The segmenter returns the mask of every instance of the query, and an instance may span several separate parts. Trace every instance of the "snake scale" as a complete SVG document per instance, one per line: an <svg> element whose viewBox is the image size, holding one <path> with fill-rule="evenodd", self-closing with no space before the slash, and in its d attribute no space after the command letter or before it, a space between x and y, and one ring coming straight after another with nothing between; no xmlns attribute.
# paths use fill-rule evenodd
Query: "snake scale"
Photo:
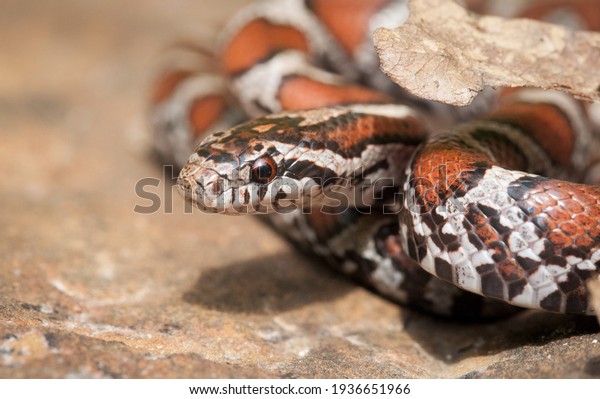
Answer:
<svg viewBox="0 0 600 399"><path fill-rule="evenodd" d="M156 150L165 159L182 169L177 183L184 197L206 212L230 214L266 214L270 224L296 244L391 300L437 314L465 316L490 315L512 311L512 305L563 313L593 314L585 282L598 276L600 268L600 155L594 149L599 138L590 105L581 103L563 93L527 88L504 90L482 97L477 106L459 110L419 100L404 92L380 72L370 37L375 28L400 26L409 15L405 0L269 0L248 4L228 23L220 36L213 68L198 67L203 52L191 45L179 46L156 84L151 103ZM522 16L561 22L579 29L600 29L600 7L592 1L579 0L568 2L545 2L521 11Z"/></svg>

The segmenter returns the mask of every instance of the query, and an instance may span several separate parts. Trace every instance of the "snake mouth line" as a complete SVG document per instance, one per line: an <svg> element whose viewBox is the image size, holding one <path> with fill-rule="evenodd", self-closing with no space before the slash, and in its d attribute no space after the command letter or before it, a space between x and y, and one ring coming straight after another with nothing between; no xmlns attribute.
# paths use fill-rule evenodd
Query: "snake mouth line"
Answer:
<svg viewBox="0 0 600 399"><path fill-rule="evenodd" d="M201 211L209 213L240 214L259 214L272 213L285 214L300 210L306 214L318 212L330 215L339 215L352 208L359 209L362 214L380 213L385 214L398 214L407 206L411 213L423 213L421 204L414 196L408 196L406 202L404 193L393 191L388 201L381 201L378 195L373 195L375 203L364 197L365 188L359 189L353 187L352 192L334 192L334 196L320 195L334 201L327 202L313 194L309 195L310 188L299 189L286 186L287 192L282 191L282 186L272 185L251 185L250 187L241 185L227 185L227 182L211 183L222 185L228 188L213 190L207 190L206 185L200 180L187 177L180 177L176 185L178 191L184 200L192 204ZM438 211L453 213L466 211L459 197L451 196L445 206L438 207ZM369 191L373 194L377 191Z"/></svg>

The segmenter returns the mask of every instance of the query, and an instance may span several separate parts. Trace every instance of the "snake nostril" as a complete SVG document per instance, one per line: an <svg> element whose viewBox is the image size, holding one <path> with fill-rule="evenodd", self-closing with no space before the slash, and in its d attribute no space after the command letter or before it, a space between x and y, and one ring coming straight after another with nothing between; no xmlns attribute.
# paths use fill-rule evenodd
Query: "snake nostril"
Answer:
<svg viewBox="0 0 600 399"><path fill-rule="evenodd" d="M193 182L186 178L181 176L177 178L177 183L176 185L180 195L187 200L194 200L196 194L194 193L195 189Z"/></svg>
<svg viewBox="0 0 600 399"><path fill-rule="evenodd" d="M219 176L207 181L203 186L202 183L197 184L206 192L210 193L211 195L212 196L217 197L221 195L224 191L224 186L223 179Z"/></svg>

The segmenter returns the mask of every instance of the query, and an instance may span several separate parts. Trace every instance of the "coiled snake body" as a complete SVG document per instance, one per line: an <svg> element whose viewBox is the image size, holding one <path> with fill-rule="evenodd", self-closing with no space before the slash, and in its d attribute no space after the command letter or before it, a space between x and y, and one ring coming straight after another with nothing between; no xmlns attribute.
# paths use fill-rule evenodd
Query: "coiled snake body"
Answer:
<svg viewBox="0 0 600 399"><path fill-rule="evenodd" d="M582 314L594 313L587 298L586 280L597 277L600 269L600 187L557 180L572 177L586 183L598 183L598 155L594 153L595 131L586 106L564 94L533 89L507 90L488 100L494 107L469 122L460 121L479 112L475 107L463 112L417 100L390 83L377 68L377 59L369 39L376 26L399 26L407 16L405 1L273 0L250 5L228 24L221 41L218 74L199 71L189 61L196 51L180 49L186 55L158 80L152 103L157 151L182 168L178 183L184 196L205 211L229 214L269 213L270 222L289 239L391 299L437 313L449 315L497 314L508 307L487 297L523 307ZM559 10L567 15L589 6L582 0L563 6L531 8L528 14L540 18ZM582 19L581 23L600 16L597 6ZM438 128L449 121L459 122L449 129Z"/></svg>

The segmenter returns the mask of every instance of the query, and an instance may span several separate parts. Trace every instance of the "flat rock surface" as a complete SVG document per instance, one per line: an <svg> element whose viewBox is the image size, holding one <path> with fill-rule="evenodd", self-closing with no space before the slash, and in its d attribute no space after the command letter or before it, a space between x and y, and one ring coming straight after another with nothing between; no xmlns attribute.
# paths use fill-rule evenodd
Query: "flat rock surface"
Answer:
<svg viewBox="0 0 600 399"><path fill-rule="evenodd" d="M233 218L184 212L183 202L164 181L160 167L149 156L146 99L162 47L180 37L210 41L222 22L241 2L133 0L122 2L4 0L0 18L0 133L0 199L0 377L87 377L128 378L151 377L383 377L600 377L600 332L595 318L564 316L528 311L497 322L465 323L441 320L396 306L296 252L254 217ZM146 177L161 182L151 190L162 198L160 210L151 214L133 211L136 205L148 205L149 201L135 195L136 182Z"/></svg>

